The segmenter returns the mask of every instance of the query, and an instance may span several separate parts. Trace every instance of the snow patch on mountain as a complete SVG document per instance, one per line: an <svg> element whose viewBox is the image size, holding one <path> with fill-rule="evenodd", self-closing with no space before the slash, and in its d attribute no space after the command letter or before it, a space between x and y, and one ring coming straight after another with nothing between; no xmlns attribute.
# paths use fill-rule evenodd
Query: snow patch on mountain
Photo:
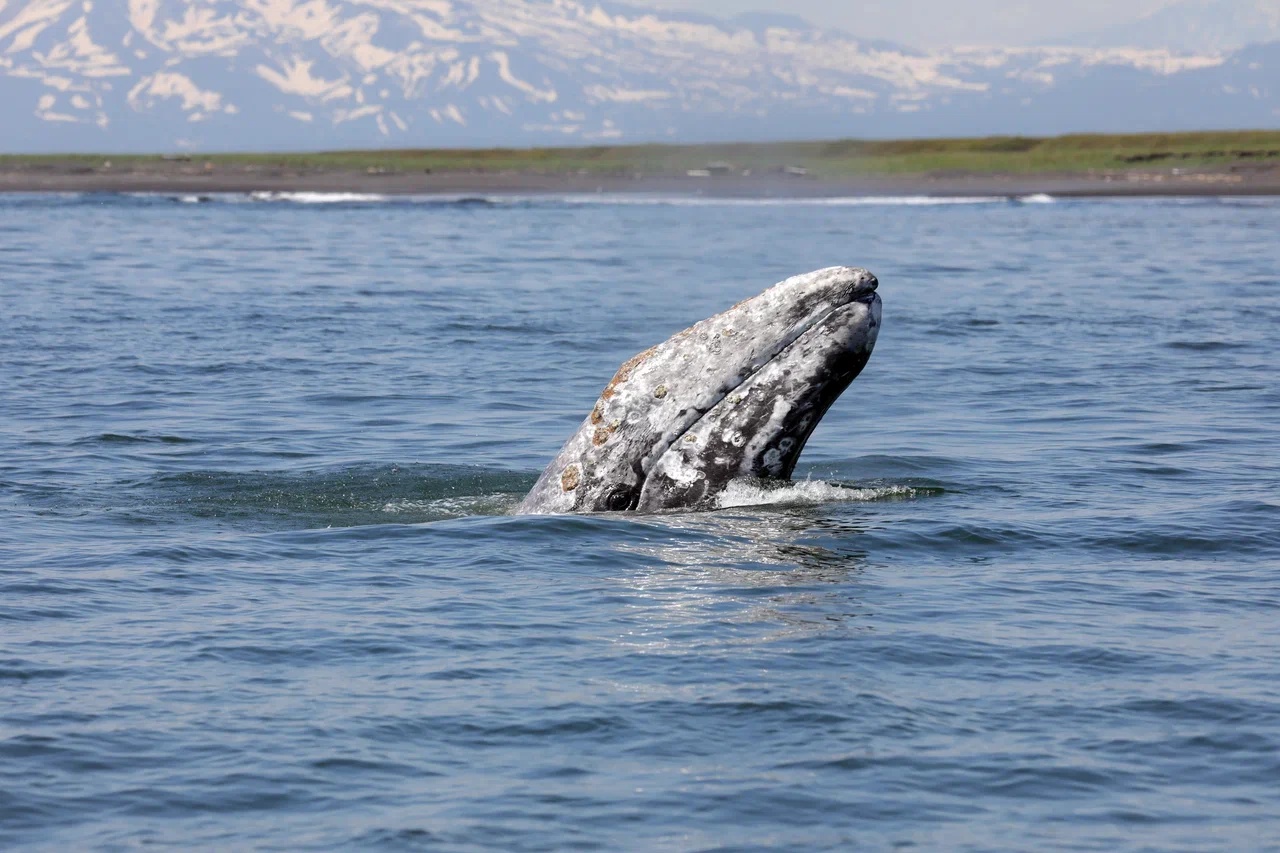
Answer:
<svg viewBox="0 0 1280 853"><path fill-rule="evenodd" d="M1135 111L1129 99L1190 84L1196 90L1260 92L1274 68L1265 57L1242 69L1221 52L1122 47L960 48L929 53L810 27L797 18L755 15L729 21L578 0L127 0L127 13L101 0L0 0L0 108L15 119L0 129L0 149L168 148L182 139L207 148L320 147L347 145L535 144L558 141L902 135L916 133L1031 132L1060 121L1153 120L1160 96ZM1258 108L1241 112L1242 123L1258 126ZM77 139L68 135L73 125L85 128Z"/></svg>

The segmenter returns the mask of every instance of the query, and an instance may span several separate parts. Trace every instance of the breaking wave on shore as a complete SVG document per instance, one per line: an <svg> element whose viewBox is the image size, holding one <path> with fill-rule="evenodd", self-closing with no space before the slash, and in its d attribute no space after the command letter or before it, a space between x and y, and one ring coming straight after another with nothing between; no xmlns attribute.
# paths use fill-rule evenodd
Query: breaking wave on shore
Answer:
<svg viewBox="0 0 1280 853"><path fill-rule="evenodd" d="M521 209L599 207L752 208L783 208L794 209L879 207L884 208L989 207L1118 202L1148 206L1214 206L1262 208L1280 205L1280 197L1239 195L1177 195L1109 198L1062 196L1045 193L981 195L924 195L760 196L632 192L542 193L504 192L484 193L381 193L260 190L248 192L174 192L170 191L23 193L5 194L7 206L75 206L81 204L139 206L162 205L261 205L344 209L378 207L442 209Z"/></svg>

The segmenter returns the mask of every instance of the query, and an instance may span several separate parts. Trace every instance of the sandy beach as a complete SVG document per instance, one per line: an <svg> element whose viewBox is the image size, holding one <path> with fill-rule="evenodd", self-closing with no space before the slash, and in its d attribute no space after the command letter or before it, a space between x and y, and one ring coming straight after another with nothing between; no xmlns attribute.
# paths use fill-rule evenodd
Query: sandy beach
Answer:
<svg viewBox="0 0 1280 853"><path fill-rule="evenodd" d="M698 175L673 174L614 176L512 172L447 172L299 170L258 165L232 165L193 160L153 161L141 166L120 167L106 159L98 166L42 163L0 166L0 192L155 192L159 193L342 192L389 194L472 194L617 193L687 194L720 197L829 197L891 195L968 196L1023 196L1041 193L1058 196L1227 195L1280 195L1280 164L1237 165L1216 170L1132 170L1090 174L980 175L951 174L890 177L836 178L774 174Z"/></svg>

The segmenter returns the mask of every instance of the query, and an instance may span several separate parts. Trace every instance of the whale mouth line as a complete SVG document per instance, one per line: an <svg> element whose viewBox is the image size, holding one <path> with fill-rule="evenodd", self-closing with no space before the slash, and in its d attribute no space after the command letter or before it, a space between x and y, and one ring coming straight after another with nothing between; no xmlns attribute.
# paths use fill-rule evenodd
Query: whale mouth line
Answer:
<svg viewBox="0 0 1280 853"><path fill-rule="evenodd" d="M631 504L626 509L634 509L647 482L651 471L663 457L687 435L701 424L708 414L738 390L750 382L771 363L783 357L812 331L820 327L841 312L845 311L856 303L869 307L880 301L879 295L875 292L876 282L872 282L870 291L852 297L819 316L788 340L771 356L742 377L739 382L727 388L704 410L678 434L654 448L645 458L650 459L649 465L642 468L637 464L636 472L638 479ZM868 318L873 328L876 323L873 315Z"/></svg>
<svg viewBox="0 0 1280 853"><path fill-rule="evenodd" d="M727 389L706 411L709 411L743 385L750 381L762 370L770 364L783 356L813 330L822 326L838 314L857 304L869 307L880 301L879 295L875 292L876 284L873 283L869 292L853 296L846 301L836 305L804 326L800 331L789 338L768 358L761 362L732 387Z"/></svg>

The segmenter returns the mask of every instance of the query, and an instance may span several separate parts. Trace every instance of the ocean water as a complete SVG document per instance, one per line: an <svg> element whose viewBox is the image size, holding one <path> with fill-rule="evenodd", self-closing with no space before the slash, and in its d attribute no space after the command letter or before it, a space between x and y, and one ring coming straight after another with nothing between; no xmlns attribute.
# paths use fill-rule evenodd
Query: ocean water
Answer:
<svg viewBox="0 0 1280 853"><path fill-rule="evenodd" d="M515 850L1208 850L1280 850L1280 199L854 199L798 201L643 197L397 198L295 194L248 196L7 195L0 203L0 849ZM884 322L873 359L815 432L790 488L736 487L714 512L519 518L509 513L626 357L786 276L831 264L865 265L880 277Z"/></svg>

